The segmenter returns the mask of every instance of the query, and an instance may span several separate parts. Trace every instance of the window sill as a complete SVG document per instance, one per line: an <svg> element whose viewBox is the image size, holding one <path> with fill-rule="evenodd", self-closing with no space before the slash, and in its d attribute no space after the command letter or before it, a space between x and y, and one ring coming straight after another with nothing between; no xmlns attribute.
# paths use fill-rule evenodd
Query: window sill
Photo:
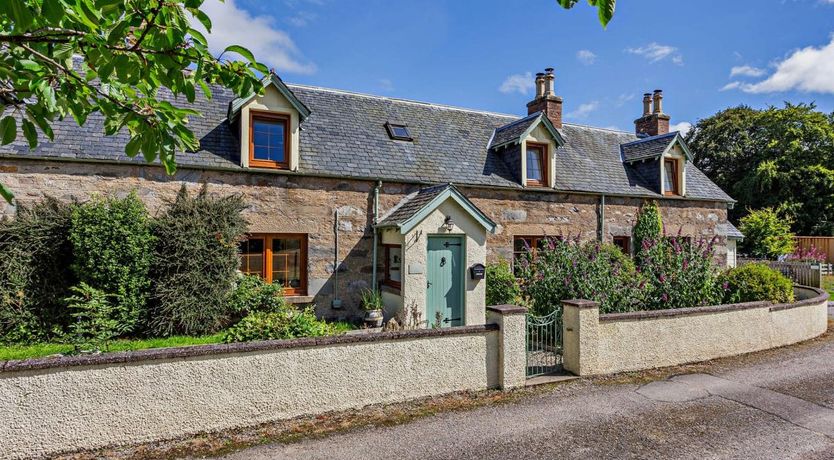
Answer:
<svg viewBox="0 0 834 460"><path fill-rule="evenodd" d="M314 300L314 296L300 295L288 295L283 298L288 303L296 305L303 304L311 304Z"/></svg>
<svg viewBox="0 0 834 460"><path fill-rule="evenodd" d="M249 161L248 168L253 169L262 169L285 170L290 170L289 165L287 164L269 163L265 163Z"/></svg>

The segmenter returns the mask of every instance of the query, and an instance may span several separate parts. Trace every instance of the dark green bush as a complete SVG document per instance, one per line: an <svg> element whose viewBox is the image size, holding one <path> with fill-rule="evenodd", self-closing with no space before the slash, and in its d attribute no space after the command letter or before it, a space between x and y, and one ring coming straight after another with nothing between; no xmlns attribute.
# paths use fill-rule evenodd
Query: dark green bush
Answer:
<svg viewBox="0 0 834 460"><path fill-rule="evenodd" d="M521 290L508 262L503 259L498 262L493 264L488 264L486 268L486 306L518 303L521 294Z"/></svg>
<svg viewBox="0 0 834 460"><path fill-rule="evenodd" d="M289 308L283 297L283 289L280 285L267 283L260 277L253 275L242 275L238 277L237 284L229 296L228 307L231 322L235 322L252 313L259 312L274 312L283 311Z"/></svg>
<svg viewBox="0 0 834 460"><path fill-rule="evenodd" d="M792 302L794 300L793 285L790 279L765 264L755 263L750 263L730 270L726 273L725 278L727 293L725 302L730 303L736 303L754 301L770 301L774 303Z"/></svg>
<svg viewBox="0 0 834 460"><path fill-rule="evenodd" d="M116 310L110 302L111 296L82 282L77 286L71 288L73 295L65 299L73 320L70 326L69 337L75 347L75 352L88 351L107 351L111 340L124 332L124 324L119 323Z"/></svg>
<svg viewBox="0 0 834 460"><path fill-rule="evenodd" d="M714 259L713 247L715 240L694 242L689 239L677 236L660 238L656 240L646 239L641 247L638 268L643 278L641 282L642 305L641 309L646 310L681 308L720 304L724 296L720 278L721 272Z"/></svg>
<svg viewBox="0 0 834 460"><path fill-rule="evenodd" d="M156 258L152 273L154 282L153 297L154 305L150 322L151 330L156 334L164 336L175 334L207 334L216 332L229 324L230 316L228 301L236 280L236 271L238 267L238 244L248 229L241 213L246 208L240 195L209 197L205 185L197 196L191 197L184 185L175 200L169 206L165 213L158 218L154 226L154 233L157 238Z"/></svg>
<svg viewBox="0 0 834 460"><path fill-rule="evenodd" d="M29 208L19 205L15 219L0 221L0 342L34 342L48 340L62 335L69 321L69 317L63 299L68 295L68 287L76 283L70 268L72 253L68 239L73 205L49 197Z"/></svg>
<svg viewBox="0 0 834 460"><path fill-rule="evenodd" d="M561 306L561 300L579 298L598 301L602 312L629 311L638 308L640 304L640 294L633 262L614 245L590 242L583 245L574 240L562 240L555 238L549 238L544 246L536 249L535 256L531 252L517 261L517 275L521 281L522 294L529 300L533 311L538 314L546 314Z"/></svg>
<svg viewBox="0 0 834 460"><path fill-rule="evenodd" d="M78 280L96 289L113 295L115 319L123 326L124 332L131 332L140 328L146 316L146 304L151 283L148 272L153 258L154 237L151 233L150 219L144 205L134 192L123 198L96 198L73 209L69 239L72 245L74 260L72 265L73 271Z"/></svg>
<svg viewBox="0 0 834 460"><path fill-rule="evenodd" d="M655 241L659 240L663 232L663 225L659 207L656 201L646 201L638 212L637 221L633 229L632 235L634 243L635 259L639 263L641 259L641 251L646 241Z"/></svg>
<svg viewBox="0 0 834 460"><path fill-rule="evenodd" d="M315 337L335 334L338 330L326 322L318 320L311 309L301 311L290 308L283 311L273 312L260 312L252 313L230 328L224 334L223 339L225 343L259 340L267 340L288 339L304 337Z"/></svg>

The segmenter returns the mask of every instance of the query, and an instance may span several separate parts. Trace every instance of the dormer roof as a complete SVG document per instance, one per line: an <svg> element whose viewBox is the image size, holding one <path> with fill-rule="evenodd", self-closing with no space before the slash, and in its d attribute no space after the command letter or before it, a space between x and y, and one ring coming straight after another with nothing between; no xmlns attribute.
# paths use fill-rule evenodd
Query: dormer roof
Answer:
<svg viewBox="0 0 834 460"><path fill-rule="evenodd" d="M296 96L277 74L270 72L270 74L265 76L261 81L265 88L271 86L278 90L279 92L299 114L299 119L303 122L311 113L310 109L300 100ZM234 123L243 107L258 95L254 93L248 96L234 99L230 102L227 117L230 123Z"/></svg>
<svg viewBox="0 0 834 460"><path fill-rule="evenodd" d="M624 162L632 162L657 158L664 155L670 151L675 145L679 145L684 152L688 161L692 161L692 155L685 141L678 131L675 131L665 134L648 137L622 144L620 146L622 157Z"/></svg>
<svg viewBox="0 0 834 460"><path fill-rule="evenodd" d="M543 112L536 112L521 119L512 122L495 129L489 148L494 149L520 142L526 137L539 125L543 125L554 140L558 146L564 145L565 141L562 134L557 130L549 119L545 116Z"/></svg>

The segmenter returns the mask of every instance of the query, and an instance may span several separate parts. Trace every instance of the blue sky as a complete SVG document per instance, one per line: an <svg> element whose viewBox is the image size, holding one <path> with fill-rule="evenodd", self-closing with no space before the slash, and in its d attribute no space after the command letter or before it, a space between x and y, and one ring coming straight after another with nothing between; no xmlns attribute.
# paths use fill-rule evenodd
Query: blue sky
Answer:
<svg viewBox="0 0 834 460"><path fill-rule="evenodd" d="M556 68L556 93L564 98L565 119L571 122L631 130L633 119L640 115L642 93L658 88L664 89L664 109L681 128L726 107L744 104L760 107L784 102L814 102L826 113L834 110L834 0L739 0L725 1L621 0L607 31L602 29L593 10L584 1L568 12L557 6L555 0L496 1L300 0L226 0L226 4L207 0L204 7L215 23L210 41L216 49L234 42L249 47L260 60L275 68L285 81L523 115L534 91L532 74L549 66Z"/></svg>

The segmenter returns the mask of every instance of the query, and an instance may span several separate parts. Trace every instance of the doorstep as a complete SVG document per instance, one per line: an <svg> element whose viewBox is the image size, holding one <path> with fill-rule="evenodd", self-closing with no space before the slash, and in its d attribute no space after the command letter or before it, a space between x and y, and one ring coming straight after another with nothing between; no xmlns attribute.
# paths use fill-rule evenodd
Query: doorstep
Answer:
<svg viewBox="0 0 834 460"><path fill-rule="evenodd" d="M558 372L560 373L555 373L542 375L534 377L527 379L525 385L526 387L541 385L555 383L573 380L580 378L572 374L567 373L563 372Z"/></svg>

